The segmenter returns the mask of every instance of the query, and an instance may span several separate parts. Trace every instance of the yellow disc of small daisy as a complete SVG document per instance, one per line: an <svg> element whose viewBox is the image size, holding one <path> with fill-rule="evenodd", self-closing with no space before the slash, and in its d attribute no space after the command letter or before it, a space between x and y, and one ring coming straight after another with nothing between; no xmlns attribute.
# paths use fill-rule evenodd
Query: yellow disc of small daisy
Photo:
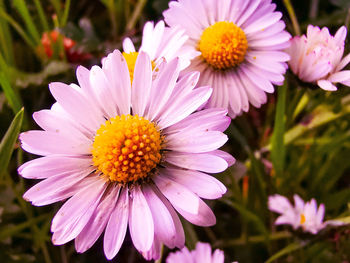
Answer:
<svg viewBox="0 0 350 263"><path fill-rule="evenodd" d="M94 139L92 151L94 165L101 172L112 182L126 183L133 182L148 177L150 173L161 161L161 151L163 139L155 124L147 120L142 117L129 115L122 115L108 120L98 129Z"/></svg>
<svg viewBox="0 0 350 263"><path fill-rule="evenodd" d="M128 53L124 52L122 54L124 57L127 63L130 76L131 84L133 80L135 66L136 62L139 52L132 52ZM151 61L152 67L152 71L155 67L155 62L153 61Z"/></svg>
<svg viewBox="0 0 350 263"><path fill-rule="evenodd" d="M215 69L223 70L232 68L238 65L243 62L246 53L248 48L248 43L244 31L233 23L225 21L220 21L222 22L217 22L204 30L199 41L198 48L204 60Z"/></svg>

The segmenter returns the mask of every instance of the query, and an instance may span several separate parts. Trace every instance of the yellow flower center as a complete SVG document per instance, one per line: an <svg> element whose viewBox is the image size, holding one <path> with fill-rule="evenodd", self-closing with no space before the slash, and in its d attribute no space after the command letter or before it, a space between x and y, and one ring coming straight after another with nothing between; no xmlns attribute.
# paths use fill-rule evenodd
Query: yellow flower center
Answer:
<svg viewBox="0 0 350 263"><path fill-rule="evenodd" d="M223 70L232 68L238 65L243 62L248 47L248 43L244 31L233 23L225 21L221 21L214 24L205 29L202 34L199 43L198 48L204 60L215 69Z"/></svg>
<svg viewBox="0 0 350 263"><path fill-rule="evenodd" d="M124 57L127 63L129 71L131 83L132 83L133 79L135 66L136 62L139 52L133 52L127 53L123 52L122 54ZM152 66L152 70L154 70L155 66L155 65L154 61L151 61Z"/></svg>
<svg viewBox="0 0 350 263"><path fill-rule="evenodd" d="M302 214L300 216L300 224L304 224L306 220L305 216L306 215Z"/></svg>
<svg viewBox="0 0 350 263"><path fill-rule="evenodd" d="M124 183L133 182L146 178L161 160L161 150L163 142L163 138L160 133L155 124L137 115L133 116L128 114L128 115L117 116L106 121L97 131L93 144L92 152L94 165L112 182Z"/></svg>

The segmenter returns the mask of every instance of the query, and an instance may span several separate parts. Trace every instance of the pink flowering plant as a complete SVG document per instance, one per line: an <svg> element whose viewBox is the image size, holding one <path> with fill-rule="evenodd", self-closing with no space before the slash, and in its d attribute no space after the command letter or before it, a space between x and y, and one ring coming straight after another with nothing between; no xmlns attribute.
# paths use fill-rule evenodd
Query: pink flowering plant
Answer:
<svg viewBox="0 0 350 263"><path fill-rule="evenodd" d="M2 0L0 6L0 263L113 262L202 263L247 262L350 262L350 40L349 36L350 4L343 0L278 1L270 0L134 0L69 1Z"/></svg>

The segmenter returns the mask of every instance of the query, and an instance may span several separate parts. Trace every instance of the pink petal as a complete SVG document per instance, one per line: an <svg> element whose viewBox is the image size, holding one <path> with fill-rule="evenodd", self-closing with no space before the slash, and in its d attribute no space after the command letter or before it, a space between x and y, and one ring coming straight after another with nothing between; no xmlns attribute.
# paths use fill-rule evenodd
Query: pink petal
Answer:
<svg viewBox="0 0 350 263"><path fill-rule="evenodd" d="M90 184L90 185L83 189L82 189L65 203L56 214L52 221L51 228L52 233L53 231L52 242L56 245L60 245L68 242L76 237L86 225L97 206L105 190L107 185L104 180L97 180L94 184Z"/></svg>
<svg viewBox="0 0 350 263"><path fill-rule="evenodd" d="M123 55L118 50L114 50L114 52L108 55L106 59L102 69L103 69L110 83L111 91L115 101L119 109L119 114L125 114L125 115L130 113L131 101L131 87L130 76L127 64L125 59Z"/></svg>
<svg viewBox="0 0 350 263"><path fill-rule="evenodd" d="M176 237L177 236L176 231L175 225L171 215L167 208L164 204L158 197L150 186L146 186L142 188L142 189L152 214L154 225L155 234L160 241L172 249L175 245ZM153 241L156 242L156 239Z"/></svg>
<svg viewBox="0 0 350 263"><path fill-rule="evenodd" d="M151 89L152 81L152 71L151 62L149 57L145 52L140 52L137 58L134 71L134 79L133 79L131 92L132 98L132 104L133 114L136 114L140 116L144 116L144 112L146 108L148 102Z"/></svg>
<svg viewBox="0 0 350 263"><path fill-rule="evenodd" d="M234 157L230 154L224 151L220 150L216 150L211 153L213 153L217 156L222 158L227 162L228 166L232 166L235 162L236 161Z"/></svg>
<svg viewBox="0 0 350 263"><path fill-rule="evenodd" d="M49 85L50 91L56 100L63 108L68 113L73 117L75 121L79 123L83 126L92 131L96 131L105 120L104 119L100 112L96 111L93 107L90 106L90 102L84 97L81 90L75 89L70 86L58 82L54 82Z"/></svg>
<svg viewBox="0 0 350 263"><path fill-rule="evenodd" d="M125 53L129 53L134 52L136 51L134 46L133 43L130 38L125 38L123 41L123 50Z"/></svg>
<svg viewBox="0 0 350 263"><path fill-rule="evenodd" d="M155 193L168 210L172 218L173 222L175 226L176 237L175 238L174 243L173 245L179 248L181 248L184 246L185 242L185 236L183 228L180 220L176 212L171 204L160 191L156 186L152 185L151 186L152 188L154 193Z"/></svg>
<svg viewBox="0 0 350 263"><path fill-rule="evenodd" d="M100 106L104 113L107 119L114 117L118 114L117 107L117 101L114 100L114 97L112 92L112 88L110 85L110 81L106 76L104 72L101 68L97 66L93 66L90 71L90 76L89 78L90 82Z"/></svg>
<svg viewBox="0 0 350 263"><path fill-rule="evenodd" d="M146 260L158 260L160 258L161 250L161 244L156 235L155 236L153 243L149 251L143 252L141 250L141 252L143 256Z"/></svg>
<svg viewBox="0 0 350 263"><path fill-rule="evenodd" d="M73 172L67 171L68 172L52 176L38 183L25 192L23 196L24 199L31 202L34 206L41 206L53 203L59 201L63 200L73 195L79 191L83 185L87 185L94 181L83 179L93 172L94 168L87 168L80 171ZM96 179L97 177L91 178Z"/></svg>
<svg viewBox="0 0 350 263"><path fill-rule="evenodd" d="M153 120L157 115L161 111L162 111L164 106L169 99L172 93L179 75L179 59L175 57L171 62L167 63L165 67L158 73L156 78L153 82L152 88L149 105L148 116L148 120Z"/></svg>
<svg viewBox="0 0 350 263"><path fill-rule="evenodd" d="M179 207L183 210L193 214L196 214L198 211L199 202L200 200L197 195L196 195L185 187L178 183L174 181L169 179L166 175L160 174L153 178L157 186L161 192L171 203L175 208L175 205Z"/></svg>
<svg viewBox="0 0 350 263"><path fill-rule="evenodd" d="M180 207L175 204L173 204L174 208L187 220L192 223L199 226L203 226L205 227L212 226L216 224L216 219L214 214L210 208L200 199L199 198L199 203L198 212L194 214L184 210Z"/></svg>
<svg viewBox="0 0 350 263"><path fill-rule="evenodd" d="M104 237L104 252L108 260L110 260L118 253L123 242L126 234L128 222L129 208L129 195L128 190L125 186L121 192L118 199L117 203L108 221L105 232Z"/></svg>
<svg viewBox="0 0 350 263"><path fill-rule="evenodd" d="M56 134L55 132L38 130L31 130L20 134L19 138L21 142L21 147L25 150L31 153L39 155L61 154L76 155L81 155L90 154L91 147L92 145L92 141L87 142L85 139L80 140L73 138L66 136L68 135Z"/></svg>
<svg viewBox="0 0 350 263"><path fill-rule="evenodd" d="M224 171L228 166L227 162L223 159L219 157L214 154L206 153L188 153L172 152L168 152L165 157L166 162L170 163L177 166L189 169L197 170L210 173L216 173Z"/></svg>
<svg viewBox="0 0 350 263"><path fill-rule="evenodd" d="M78 157L56 156L46 156L29 161L25 163L18 168L18 172L22 177L30 179L41 179L69 172L72 173L87 169L92 163L91 158L82 157L76 158ZM58 167L57 163L61 164Z"/></svg>
<svg viewBox="0 0 350 263"><path fill-rule="evenodd" d="M224 145L228 139L226 135L221 132L217 131L204 131L195 133L189 132L181 132L167 136L167 141L166 148L175 151L194 153L199 153L212 151L217 149Z"/></svg>
<svg viewBox="0 0 350 263"><path fill-rule="evenodd" d="M330 81L326 80L318 80L317 83L318 86L323 89L329 91L333 91L337 90L337 87L333 85Z"/></svg>
<svg viewBox="0 0 350 263"><path fill-rule="evenodd" d="M187 96L181 99L174 100L172 104L168 106L167 111L162 114L158 123L159 127L163 129L172 125L182 120L188 116L197 109L208 100L212 92L212 89L208 87L201 87L195 89Z"/></svg>
<svg viewBox="0 0 350 263"><path fill-rule="evenodd" d="M170 133L191 131L195 134L199 131L219 131L224 132L230 123L231 119L226 116L228 110L213 108L211 109L206 109L192 114L187 117L181 121L173 125L166 130L166 133Z"/></svg>
<svg viewBox="0 0 350 263"><path fill-rule="evenodd" d="M89 249L97 240L105 228L105 227L116 204L116 200L118 200L118 196L120 188L120 186L112 188L103 198L92 215L89 221L80 233L75 240L75 248L78 253L82 253Z"/></svg>
<svg viewBox="0 0 350 263"><path fill-rule="evenodd" d="M131 190L131 201L129 211L129 228L131 237L134 245L137 250L144 252L148 251L151 247L154 239L154 224L151 211L143 194L139 186L135 185Z"/></svg>
<svg viewBox="0 0 350 263"><path fill-rule="evenodd" d="M81 126L65 116L59 112L52 110L41 110L33 114L33 117L36 123L43 129L47 131L51 131L64 136L73 137L78 140L84 140L88 143L91 138L90 134Z"/></svg>
<svg viewBox="0 0 350 263"><path fill-rule="evenodd" d="M210 199L216 199L222 197L222 195L226 193L227 189L222 183L213 177L209 175L197 171L189 170L183 170L171 168L166 168L159 171L164 174L169 178L178 183L184 186L194 193L203 198Z"/></svg>

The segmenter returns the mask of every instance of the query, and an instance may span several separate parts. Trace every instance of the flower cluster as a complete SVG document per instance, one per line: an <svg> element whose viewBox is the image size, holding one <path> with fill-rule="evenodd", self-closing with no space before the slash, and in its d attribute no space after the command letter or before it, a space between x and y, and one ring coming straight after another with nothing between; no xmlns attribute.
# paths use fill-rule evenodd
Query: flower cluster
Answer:
<svg viewBox="0 0 350 263"><path fill-rule="evenodd" d="M337 88L334 84L338 82L346 86L350 86L350 71L344 69L350 61L350 54L349 54L343 58L344 49L344 45L347 33L346 27L342 26L336 33L334 36L330 35L329 30L325 27L321 29L320 28L309 25L307 29L307 34L305 35L294 37L291 41L291 45L287 51L291 57L289 64L291 69L302 81L317 84L321 89L332 91L337 90Z"/></svg>
<svg viewBox="0 0 350 263"><path fill-rule="evenodd" d="M282 85L289 64L291 69L302 81L316 84L326 90L335 90L334 82L350 86L350 71L343 68L350 62L350 54L343 58L346 29L342 26L333 37L329 34L328 29L309 26L306 35L291 38L282 19L282 14L270 0L179 0L169 2L169 8L163 13L164 20L157 23L149 22L144 25L141 47L137 49L130 38L123 39L123 52L116 50L102 59L102 66L78 67L76 73L78 84L51 83L49 87L55 102L50 109L35 112L32 116L41 129L24 132L20 135L21 146L25 151L42 157L27 162L18 168L19 175L29 179L43 179L24 194L24 199L39 207L60 201L66 201L53 218L51 227L53 244L60 245L75 239L75 249L81 253L89 249L104 232L103 243L105 256L110 259L116 256L122 245L128 230L135 248L148 260L160 258L162 244L170 248L181 248L181 252L171 253L165 262L207 262L224 263L223 251L216 249L212 255L210 244L199 243L192 253L185 247L185 234L178 214L188 221L199 226L213 226L217 221L211 209L202 199L218 199L226 193L226 187L211 174L224 171L236 161L230 154L219 149L229 140L224 133L233 118L249 110L250 104L258 108L267 101L267 93L273 93L276 85ZM269 196L269 210L280 214L275 224L289 224L295 229L300 228L315 235L328 224L338 224L335 222L323 222L325 208L322 203L318 208L315 199L305 203L298 195L294 195L294 206L282 195ZM60 36L57 30L43 35L42 43L48 57L53 55L53 46ZM76 42L63 37L65 51L70 52Z"/></svg>

